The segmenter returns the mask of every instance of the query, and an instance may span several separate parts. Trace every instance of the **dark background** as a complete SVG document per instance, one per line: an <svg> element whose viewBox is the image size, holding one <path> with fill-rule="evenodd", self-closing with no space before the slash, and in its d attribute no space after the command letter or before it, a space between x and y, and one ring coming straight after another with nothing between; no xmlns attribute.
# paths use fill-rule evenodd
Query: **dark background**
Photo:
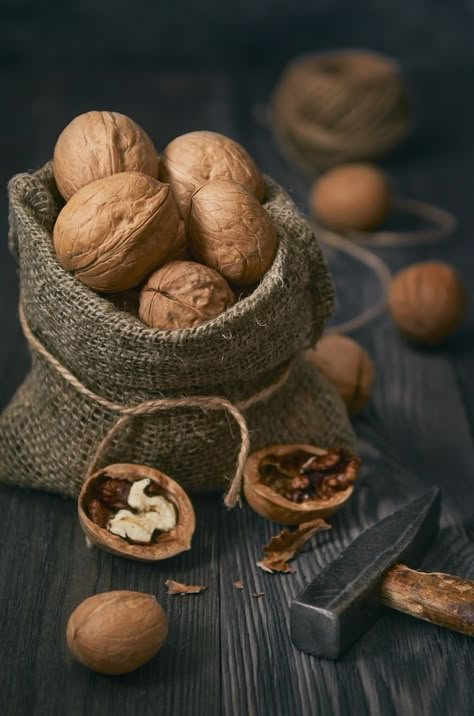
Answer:
<svg viewBox="0 0 474 716"><path fill-rule="evenodd" d="M5 714L245 714L417 714L468 714L474 711L472 642L465 637L401 616L389 613L335 665L294 651L288 636L288 604L317 571L364 528L431 484L442 486L444 499L441 533L424 567L474 577L474 496L472 431L474 422L474 347L471 312L462 331L438 351L420 350L404 343L387 315L354 335L370 352L378 365L375 397L355 423L366 467L353 499L332 521L333 529L312 541L313 548L298 559L296 576L264 575L254 567L262 546L279 529L246 509L226 515L218 498L195 498L198 526L192 552L160 565L138 565L85 549L73 502L49 495L1 487L0 557L0 713ZM262 118L273 87L287 61L302 52L352 46L382 51L400 59L413 102L414 130L404 145L382 162L398 194L431 202L455 212L461 226L454 240L441 245L378 251L393 271L412 262L436 257L459 268L472 298L474 207L474 2L376 0L352 1L261 0L182 2L136 2L120 0L39 3L26 0L0 1L0 181L3 188L14 173L36 168L51 157L58 133L77 114L92 109L110 109L129 114L145 128L160 151L173 136L196 129L218 130L242 142L264 170L284 185L304 212L310 181L280 155ZM123 588L155 592L168 614L172 633L160 656L143 669L123 679L104 679L82 669L67 658L63 635L68 615L81 600L95 592ZM7 250L7 197L2 191L0 211L0 407L5 405L26 373L30 361L17 319L17 279L15 265ZM378 283L367 269L342 255L327 252L338 291L337 319L349 318L378 298ZM167 597L162 581L167 578L210 585L200 597ZM249 590L237 594L231 582L242 578ZM250 591L266 592L260 600L252 599Z"/></svg>

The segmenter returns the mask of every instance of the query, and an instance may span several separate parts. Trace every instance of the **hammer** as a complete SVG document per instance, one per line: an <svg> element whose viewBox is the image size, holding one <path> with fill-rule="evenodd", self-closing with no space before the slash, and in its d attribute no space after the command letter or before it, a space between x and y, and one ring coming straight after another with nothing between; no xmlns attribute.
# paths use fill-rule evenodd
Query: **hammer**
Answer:
<svg viewBox="0 0 474 716"><path fill-rule="evenodd" d="M447 574L414 571L423 558L438 529L441 501L440 490L434 488L366 530L347 547L340 556L322 570L316 578L292 603L290 613L291 638L296 647L311 654L332 659L336 658L356 640L377 618L385 606L474 637L474 581Z"/></svg>

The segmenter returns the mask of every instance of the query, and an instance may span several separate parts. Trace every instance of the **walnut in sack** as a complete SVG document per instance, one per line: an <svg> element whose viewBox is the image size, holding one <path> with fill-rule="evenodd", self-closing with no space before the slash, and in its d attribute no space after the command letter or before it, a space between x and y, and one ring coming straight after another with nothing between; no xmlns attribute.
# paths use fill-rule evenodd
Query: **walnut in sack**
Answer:
<svg viewBox="0 0 474 716"><path fill-rule="evenodd" d="M152 327L162 330L195 327L219 315L235 303L235 297L230 287L225 280L217 271L192 261L171 261L153 273L141 291L139 315L143 322Z"/></svg>
<svg viewBox="0 0 474 716"><path fill-rule="evenodd" d="M207 131L195 131L176 137L163 151L160 168L160 180L170 183L180 214L184 218L187 212L192 194L204 184L213 179L230 179L247 188L260 202L264 198L264 183L262 175L254 161L243 147L233 140L221 134Z"/></svg>
<svg viewBox="0 0 474 716"><path fill-rule="evenodd" d="M196 259L220 272L230 283L239 286L246 286L254 284L261 278L273 262L277 249L277 236L275 227L271 218L255 197L239 184L233 181L215 180L207 183L193 194L189 211L186 220L186 231L192 252Z"/></svg>
<svg viewBox="0 0 474 716"><path fill-rule="evenodd" d="M179 235L179 219L175 203L169 187L146 174L134 172L122 172L88 184L78 191L60 212L54 227L54 245L60 263L78 279L92 288L106 292L122 291L137 285L172 254Z"/></svg>
<svg viewBox="0 0 474 716"><path fill-rule="evenodd" d="M142 172L156 178L158 177L159 159L154 145L143 129L130 118L120 113L107 111L90 111L74 118L60 134L54 149L53 168L55 179L60 193L67 200L84 185L113 174L131 171Z"/></svg>

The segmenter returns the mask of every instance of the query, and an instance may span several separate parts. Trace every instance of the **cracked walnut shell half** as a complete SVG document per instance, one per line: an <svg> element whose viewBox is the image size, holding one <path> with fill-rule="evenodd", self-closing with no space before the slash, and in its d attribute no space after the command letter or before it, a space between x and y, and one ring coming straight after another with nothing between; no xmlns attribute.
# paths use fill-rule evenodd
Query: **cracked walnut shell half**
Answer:
<svg viewBox="0 0 474 716"><path fill-rule="evenodd" d="M361 463L360 459L341 448L327 450L304 444L290 444L269 446L254 452L247 460L244 471L244 493L248 502L254 510L263 516L281 524L296 525L318 518L326 518L338 511L353 492L353 483L357 478Z"/></svg>
<svg viewBox="0 0 474 716"><path fill-rule="evenodd" d="M142 561L155 561L168 558L191 548L191 541L195 528L195 513L188 496L179 484L158 470L144 465L116 463L105 467L88 478L83 484L78 500L78 516L82 528L90 542L116 555Z"/></svg>

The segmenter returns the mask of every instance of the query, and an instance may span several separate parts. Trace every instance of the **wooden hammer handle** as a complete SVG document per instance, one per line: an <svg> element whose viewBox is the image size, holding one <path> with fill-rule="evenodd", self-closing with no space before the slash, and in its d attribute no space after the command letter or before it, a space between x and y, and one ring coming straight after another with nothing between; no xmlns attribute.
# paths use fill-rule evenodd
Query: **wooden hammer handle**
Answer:
<svg viewBox="0 0 474 716"><path fill-rule="evenodd" d="M456 576L440 573L424 573L413 570L401 564L396 564L387 574L382 584L380 597L383 604L391 608L444 627L469 635L474 637L474 581Z"/></svg>

